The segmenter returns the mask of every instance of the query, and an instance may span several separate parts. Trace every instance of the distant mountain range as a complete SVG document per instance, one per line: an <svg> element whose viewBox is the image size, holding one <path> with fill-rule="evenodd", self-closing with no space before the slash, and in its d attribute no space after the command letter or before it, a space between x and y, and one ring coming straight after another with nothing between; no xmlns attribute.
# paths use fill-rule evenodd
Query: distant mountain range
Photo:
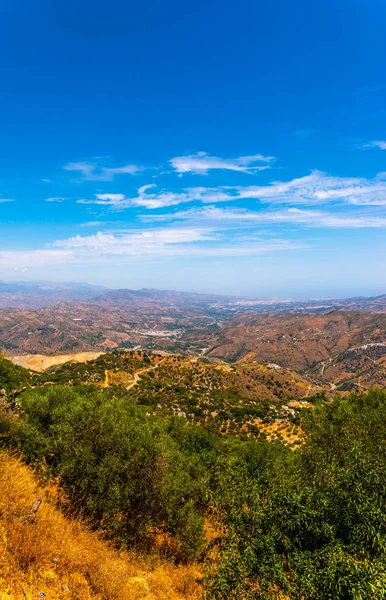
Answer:
<svg viewBox="0 0 386 600"><path fill-rule="evenodd" d="M124 289L108 289L104 287L86 283L37 281L38 282L0 282L0 308L40 308L66 302L90 302L106 306L122 307L135 306L161 306L178 307L187 306L207 308L215 308L224 307L228 310L238 311L253 310L259 312L285 312L296 311L325 312L331 310L356 310L372 312L386 312L386 294L373 297L358 297L343 299L282 300L273 298L249 298L238 296L231 296L152 289L145 288L140 290Z"/></svg>
<svg viewBox="0 0 386 600"><path fill-rule="evenodd" d="M96 286L85 283L58 283L42 281L42 282L0 282L0 308L14 307L15 308L38 308L55 304L67 301L88 301L107 288L100 286Z"/></svg>
<svg viewBox="0 0 386 600"><path fill-rule="evenodd" d="M288 301L237 298L227 296L147 289L137 290L111 290L86 284L37 282L33 283L0 283L0 346L10 355L40 354L49 355L85 352L107 352L113 349L131 349L135 348L193 356L205 356L212 360L248 363L258 362L295 370L317 385L334 385L341 389L367 388L376 385L386 385L386 295L368 298L361 297L337 300Z"/></svg>

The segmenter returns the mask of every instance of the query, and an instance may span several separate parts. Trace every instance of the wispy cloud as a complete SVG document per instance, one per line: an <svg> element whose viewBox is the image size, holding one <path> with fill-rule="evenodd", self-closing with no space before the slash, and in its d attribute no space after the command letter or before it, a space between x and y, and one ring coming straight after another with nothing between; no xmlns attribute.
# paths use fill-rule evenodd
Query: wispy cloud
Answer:
<svg viewBox="0 0 386 600"><path fill-rule="evenodd" d="M107 225L108 223L101 221L90 221L88 222L82 223L81 222L80 227L101 227Z"/></svg>
<svg viewBox="0 0 386 600"><path fill-rule="evenodd" d="M44 200L47 202L55 202L60 203L66 200L68 198L62 197L49 197Z"/></svg>
<svg viewBox="0 0 386 600"><path fill-rule="evenodd" d="M170 227L157 229L138 231L125 231L109 233L98 232L97 234L89 236L82 236L78 235L65 240L58 240L53 243L54 247L69 249L78 260L87 262L96 260L117 258L122 259L137 258L141 255L156 258L165 257L172 257L241 256L245 256L285 250L293 250L306 247L304 242L297 242L280 239L260 239L256 236L252 237L242 236L232 241L219 230L211 228L175 228Z"/></svg>
<svg viewBox="0 0 386 600"><path fill-rule="evenodd" d="M12 269L25 270L28 268L36 268L46 266L58 266L63 263L71 264L73 257L72 252L64 249L38 249L26 251L19 250L5 251L0 252L0 269Z"/></svg>
<svg viewBox="0 0 386 600"><path fill-rule="evenodd" d="M131 204L149 209L154 209L168 207L189 202L199 202L208 203L229 201L229 194L221 188L212 188L200 187L186 188L179 192L172 192L163 190L159 192L155 190L156 186L154 184L141 187L138 191L138 196L131 199Z"/></svg>
<svg viewBox="0 0 386 600"><path fill-rule="evenodd" d="M175 171L180 174L189 173L205 175L211 170L228 170L246 173L254 173L269 168L269 163L273 161L275 157L269 156L265 156L260 154L227 159L211 156L204 152L199 152L196 154L171 158L170 163Z"/></svg>
<svg viewBox="0 0 386 600"><path fill-rule="evenodd" d="M14 202L14 199L12 198L7 198L0 196L0 203Z"/></svg>
<svg viewBox="0 0 386 600"><path fill-rule="evenodd" d="M136 165L130 164L119 167L109 167L101 166L96 163L78 161L80 162L70 162L63 166L65 170L78 173L82 180L89 181L112 181L115 177L117 175L125 174L134 175L143 170L143 167Z"/></svg>
<svg viewBox="0 0 386 600"><path fill-rule="evenodd" d="M57 247L74 248L92 248L110 254L137 252L146 253L164 245L207 241L218 239L218 236L214 236L213 231L209 229L184 229L165 228L161 229L138 231L127 231L115 233L106 233L98 232L97 234L89 236L82 236L78 235L69 239L56 241L53 245Z"/></svg>
<svg viewBox="0 0 386 600"><path fill-rule="evenodd" d="M315 171L309 175L288 181L276 181L263 186L236 186L198 187L184 188L180 191L157 190L156 184L145 185L139 188L136 196L128 197L122 193L113 193L95 194L94 198L77 200L82 204L94 204L105 205L116 210L120 210L134 206L149 209L165 208L185 203L198 202L207 204L243 200L256 200L266 204L287 204L295 206L308 205L308 206L337 203L367 206L381 206L386 205L386 173L380 173L373 179L335 177L319 171Z"/></svg>
<svg viewBox="0 0 386 600"><path fill-rule="evenodd" d="M88 199L79 199L77 202L81 204L89 204L106 205L115 208L126 208L131 205L131 200L121 193L98 193L94 195L94 198Z"/></svg>
<svg viewBox="0 0 386 600"><path fill-rule="evenodd" d="M232 225L236 227L245 226L250 226L254 227L259 224L265 225L278 224L285 224L302 225L315 228L334 228L349 229L372 228L386 228L386 216L378 215L372 215L337 213L315 210L307 210L295 208L289 208L284 210L268 211L253 211L245 209L229 208L222 208L211 206L202 208L196 208L177 212L168 215L142 216L142 220L149 221L177 220L188 221L205 225L220 226L220 224Z"/></svg>
<svg viewBox="0 0 386 600"><path fill-rule="evenodd" d="M362 146L364 148L377 148L382 150L386 150L386 141L374 141L367 143Z"/></svg>
<svg viewBox="0 0 386 600"><path fill-rule="evenodd" d="M315 171L309 175L286 182L274 182L266 186L252 186L236 189L234 197L238 199L253 198L263 201L275 203L284 203L298 205L305 204L309 205L316 204L322 204L337 201L351 204L364 205L386 205L386 173L380 173L375 179L338 177L329 175L319 171Z"/></svg>
<svg viewBox="0 0 386 600"><path fill-rule="evenodd" d="M231 199L228 193L222 191L218 188L209 188L199 187L183 189L179 192L173 192L165 190L156 191L156 184L149 184L139 188L136 196L128 197L124 194L120 193L115 193L95 194L94 198L88 199L79 199L77 202L81 204L93 204L109 206L111 209L120 210L135 206L150 209L155 209L173 206L188 202L198 201L206 203L226 201Z"/></svg>

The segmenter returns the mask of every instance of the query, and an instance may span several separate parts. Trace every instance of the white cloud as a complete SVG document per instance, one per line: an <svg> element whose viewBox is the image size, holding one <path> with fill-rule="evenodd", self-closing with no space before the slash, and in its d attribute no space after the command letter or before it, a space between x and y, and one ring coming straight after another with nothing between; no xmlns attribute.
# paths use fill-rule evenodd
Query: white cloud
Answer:
<svg viewBox="0 0 386 600"><path fill-rule="evenodd" d="M207 204L240 200L249 200L254 199L267 204L287 204L295 206L306 205L310 206L337 203L367 206L381 206L386 205L386 173L379 173L374 179L341 177L331 176L319 171L315 171L309 175L284 182L276 181L264 186L237 186L197 187L185 188L177 192L165 190L157 191L155 184L146 185L139 188L137 196L129 197L121 193L109 194L96 194L93 199L79 199L78 203L106 205L118 210L134 206L150 209L164 208L190 202L199 202Z"/></svg>
<svg viewBox="0 0 386 600"><path fill-rule="evenodd" d="M55 241L53 245L57 247L66 248L91 248L106 254L129 254L144 253L146 254L166 245L173 244L180 244L216 240L217 238L210 229L182 229L165 228L163 229L158 229L139 231L129 231L109 233L98 232L97 234L89 236L82 236L78 235L68 239Z"/></svg>
<svg viewBox="0 0 386 600"><path fill-rule="evenodd" d="M252 173L269 168L267 163L273 161L275 157L259 155L243 156L231 159L225 159L209 155L204 152L198 152L197 154L172 158L170 162L175 171L180 174L187 173L191 173L203 175L207 174L209 170L229 170L247 173Z"/></svg>
<svg viewBox="0 0 386 600"><path fill-rule="evenodd" d="M206 188L198 187L185 189L180 192L158 191L149 192L149 190L156 188L155 184L150 184L139 187L137 196L130 198L121 193L111 194L95 194L95 198L89 199L81 199L76 202L83 204L109 205L112 209L119 210L134 206L150 209L155 209L178 205L182 203L197 201L206 203L211 202L219 202L231 199L227 193L215 188Z"/></svg>
<svg viewBox="0 0 386 600"><path fill-rule="evenodd" d="M382 150L386 150L386 141L373 141L364 145L365 148L378 148Z"/></svg>
<svg viewBox="0 0 386 600"><path fill-rule="evenodd" d="M0 268L5 269L15 269L24 270L28 268L35 268L49 266L54 266L63 263L71 264L73 257L73 253L67 250L37 249L35 250L21 251L0 251Z"/></svg>
<svg viewBox="0 0 386 600"><path fill-rule="evenodd" d="M120 193L97 193L94 198L90 199L79 199L77 202L81 204L90 204L105 205L110 206L114 208L126 208L131 205L131 200L127 198L124 194Z"/></svg>
<svg viewBox="0 0 386 600"><path fill-rule="evenodd" d="M227 201L230 199L228 194L220 188L206 188L202 187L188 188L184 189L180 192L171 192L165 191L149 193L147 190L155 188L155 185L147 185L138 190L138 196L130 200L133 205L140 206L149 209L155 209L178 205L178 204L196 201L206 203Z"/></svg>
<svg viewBox="0 0 386 600"><path fill-rule="evenodd" d="M99 166L98 164L80 161L78 162L71 162L63 166L65 170L79 173L84 181L112 181L116 175L125 174L135 175L143 169L142 167L130 164L114 168Z"/></svg>
<svg viewBox="0 0 386 600"><path fill-rule="evenodd" d="M46 202L56 202L60 203L67 199L64 197L50 197L45 199Z"/></svg>
<svg viewBox="0 0 386 600"><path fill-rule="evenodd" d="M291 208L279 211L252 211L245 209L219 208L212 206L201 208L195 208L166 215L148 216L143 216L142 219L148 221L183 220L201 224L214 223L218 226L222 224L232 225L236 227L245 226L254 226L258 224L286 224L303 225L311 227L351 229L358 228L381 228L386 227L386 216L326 212L317 210L306 210L295 208Z"/></svg>
<svg viewBox="0 0 386 600"><path fill-rule="evenodd" d="M13 202L14 202L14 199L10 198L5 198L0 196L0 203Z"/></svg>
<svg viewBox="0 0 386 600"><path fill-rule="evenodd" d="M307 205L326 204L332 202L340 202L357 205L370 205L379 206L386 205L386 173L380 173L373 179L341 177L332 176L319 171L314 171L309 175L291 180L286 182L276 181L264 186L224 187L217 189L224 201L224 194L228 194L228 200L253 199L268 203L277 204ZM213 188L209 193L216 197ZM203 192L203 197L207 195Z"/></svg>
<svg viewBox="0 0 386 600"><path fill-rule="evenodd" d="M210 228L170 228L153 229L138 231L121 231L109 233L98 232L97 234L89 236L82 236L78 235L65 240L58 240L53 243L54 247L70 249L78 261L85 262L94 262L110 260L136 259L140 257L151 257L155 258L168 257L244 256L284 250L296 249L305 247L303 243L295 242L279 239L264 240L254 237L251 241L251 238L239 237L233 241L216 229Z"/></svg>
<svg viewBox="0 0 386 600"><path fill-rule="evenodd" d="M381 205L386 204L386 183L384 174L380 174L374 179L339 177L331 176L319 171L315 171L309 175L286 182L274 182L267 186L251 186L237 189L234 195L237 199L253 198L274 203L285 203L297 205L302 204L324 204L335 200L351 204L374 205Z"/></svg>
<svg viewBox="0 0 386 600"><path fill-rule="evenodd" d="M91 221L89 222L81 223L80 226L83 227L100 227L105 225L107 224L101 221Z"/></svg>

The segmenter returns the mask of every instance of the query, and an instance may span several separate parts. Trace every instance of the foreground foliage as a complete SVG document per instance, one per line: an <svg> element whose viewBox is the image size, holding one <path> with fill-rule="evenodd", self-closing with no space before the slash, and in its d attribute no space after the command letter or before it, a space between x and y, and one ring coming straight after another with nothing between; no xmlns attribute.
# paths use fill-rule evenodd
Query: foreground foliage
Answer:
<svg viewBox="0 0 386 600"><path fill-rule="evenodd" d="M253 469L245 469L235 475L226 475L217 505L222 534L216 541L213 561L207 581L205 599L257 599L288 598L301 599L383 599L386 593L386 392L377 390L364 395L354 395L346 399L337 398L333 403L322 406L310 413L304 425L308 438L301 450L295 453L292 460L271 453L272 464L268 466L262 459L256 460Z"/></svg>
<svg viewBox="0 0 386 600"><path fill-rule="evenodd" d="M386 595L386 391L376 390L330 401L319 396L301 420L306 440L293 450L281 443L222 436L201 426L188 425L184 419L163 418L154 415L117 390L85 385L48 385L26 391L18 397L24 410L21 415L3 413L0 423L0 441L23 452L24 459L34 464L45 477L55 477L66 492L66 509L73 513L82 512L120 547L149 551L155 548L181 562L207 557L204 600L316 600L382 600ZM211 540L209 551L205 545ZM5 377L16 375L11 371Z"/></svg>
<svg viewBox="0 0 386 600"><path fill-rule="evenodd" d="M46 475L59 477L73 507L79 509L123 544L146 545L155 538L171 536L178 544L178 553L183 558L197 552L203 541L202 507L206 504L209 490L207 460L200 448L200 438L207 438L205 431L186 430L178 424L168 423L161 419L147 418L143 411L125 400L91 387L51 386L25 393L22 399L24 419L11 426L10 443L21 450L29 461L44 466ZM178 442L175 436L184 438ZM193 436L192 444L188 438Z"/></svg>

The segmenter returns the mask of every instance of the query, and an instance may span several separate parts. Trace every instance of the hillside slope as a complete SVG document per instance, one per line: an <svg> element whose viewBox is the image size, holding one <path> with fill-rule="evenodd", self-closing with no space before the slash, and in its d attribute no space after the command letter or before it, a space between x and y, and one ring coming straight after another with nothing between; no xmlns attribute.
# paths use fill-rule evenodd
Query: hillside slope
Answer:
<svg viewBox="0 0 386 600"><path fill-rule="evenodd" d="M218 343L207 353L211 357L216 357L230 361L243 362L257 361L276 363L329 383L342 383L348 379L352 383L357 383L362 373L363 361L367 362L366 356L372 359L372 367L369 373L366 365L366 377L362 377L366 388L384 383L385 375L382 356L386 353L386 315L348 311L336 311L331 313L317 315L298 313L290 315L261 315L254 313L238 315L225 323L218 337ZM377 347L376 357L369 356L375 353L368 349ZM355 360L353 355L346 352L356 348ZM330 368L333 362L335 369Z"/></svg>
<svg viewBox="0 0 386 600"><path fill-rule="evenodd" d="M179 356L159 356L138 351L132 352L113 351L87 363L70 363L48 369L35 379L37 385L56 383L68 385L93 384L104 389L113 388L114 392L135 400L136 404L145 407L148 413L168 418L176 416L196 425L205 424L222 433L244 434L255 435L257 425L263 421L280 420L288 421L289 414L285 404L291 401L305 399L328 391L328 387L320 386L291 370L274 365L267 365L256 363L231 365L205 359L191 359Z"/></svg>
<svg viewBox="0 0 386 600"><path fill-rule="evenodd" d="M0 579L0 598L7 600L33 600L43 592L49 600L68 599L79 600L192 600L198 597L197 568L193 566L177 567L167 563L157 562L156 558L140 559L132 555L115 552L95 534L90 532L82 522L67 519L55 506L56 493L54 489L42 489L31 469L3 451L0 455L0 554L1 558ZM44 499L34 519L27 517L37 497Z"/></svg>

